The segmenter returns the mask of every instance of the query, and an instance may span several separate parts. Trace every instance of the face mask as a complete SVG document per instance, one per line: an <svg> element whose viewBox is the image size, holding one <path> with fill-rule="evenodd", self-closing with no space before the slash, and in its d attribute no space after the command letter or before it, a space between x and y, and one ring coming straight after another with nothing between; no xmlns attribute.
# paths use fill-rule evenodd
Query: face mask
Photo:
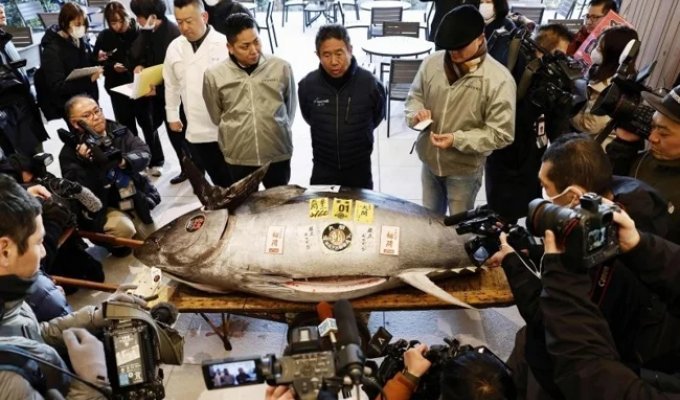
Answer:
<svg viewBox="0 0 680 400"><path fill-rule="evenodd" d="M21 300L27 297L30 293L32 288L38 277L38 271L34 275L29 278L21 278L16 275L8 275L0 276L0 288L0 301L7 303Z"/></svg>
<svg viewBox="0 0 680 400"><path fill-rule="evenodd" d="M603 60L603 56L599 49L600 48L595 48L591 53L590 55L592 63L593 64L602 65Z"/></svg>
<svg viewBox="0 0 680 400"><path fill-rule="evenodd" d="M220 0L205 0L206 5L210 6L211 7L216 5L219 1Z"/></svg>
<svg viewBox="0 0 680 400"><path fill-rule="evenodd" d="M85 36L86 31L84 26L78 26L76 27L72 27L70 33L71 37L75 39L79 39Z"/></svg>
<svg viewBox="0 0 680 400"><path fill-rule="evenodd" d="M155 22L156 20L155 15L150 15L147 19L146 25L140 27L141 30L145 30L152 31L155 27Z"/></svg>
<svg viewBox="0 0 680 400"><path fill-rule="evenodd" d="M479 7L480 14L481 14L484 20L487 25L495 19L495 11L494 7L492 3L481 3Z"/></svg>
<svg viewBox="0 0 680 400"><path fill-rule="evenodd" d="M578 195L574 198L578 199L581 197L580 190L572 186L568 186L565 190L558 194L554 196L550 197L544 187L542 189L542 198L553 203L556 203L556 199L557 200L571 192ZM571 207L571 203L567 206Z"/></svg>

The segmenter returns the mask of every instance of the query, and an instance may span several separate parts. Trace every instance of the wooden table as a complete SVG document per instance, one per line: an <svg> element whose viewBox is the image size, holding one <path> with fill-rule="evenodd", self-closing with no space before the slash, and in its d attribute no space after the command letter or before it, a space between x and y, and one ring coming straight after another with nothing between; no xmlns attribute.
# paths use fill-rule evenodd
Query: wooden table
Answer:
<svg viewBox="0 0 680 400"><path fill-rule="evenodd" d="M231 350L227 332L228 318L225 319L225 313L249 316L282 322L287 322L285 314L315 312L316 303L301 303L272 299L250 294L238 292L231 294L211 294L199 291L181 284L173 284L163 289L159 295L159 301L166 301L175 305L180 312L198 313L209 323L215 332L223 341L226 349ZM476 308L486 308L513 305L513 297L502 269L494 268L477 273L457 276L438 282L439 286L457 298ZM355 312L454 309L458 307L408 286L399 288L351 300ZM222 313L222 329L216 326L207 318L206 313Z"/></svg>
<svg viewBox="0 0 680 400"><path fill-rule="evenodd" d="M369 11L374 8L392 8L401 7L406 10L411 8L411 4L407 2L394 0L376 0L374 1L365 1L359 4L361 9Z"/></svg>

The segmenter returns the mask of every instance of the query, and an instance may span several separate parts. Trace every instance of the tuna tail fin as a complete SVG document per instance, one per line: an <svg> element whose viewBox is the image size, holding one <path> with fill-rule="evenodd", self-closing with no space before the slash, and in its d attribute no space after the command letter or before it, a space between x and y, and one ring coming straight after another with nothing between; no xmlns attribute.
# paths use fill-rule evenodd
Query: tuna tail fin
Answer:
<svg viewBox="0 0 680 400"><path fill-rule="evenodd" d="M182 158L182 165L184 170L188 177L194 192L206 209L213 210L226 208L232 211L241 204L245 199L258 190L259 185L266 173L270 164L269 162L262 166L246 177L233 184L227 188L212 185L206 180L204 174L185 154Z"/></svg>
<svg viewBox="0 0 680 400"><path fill-rule="evenodd" d="M423 270L411 270L400 273L398 276L404 282L422 291L438 298L443 301L456 305L463 308L472 309L475 308L458 299L435 284L427 275L431 270L421 269Z"/></svg>

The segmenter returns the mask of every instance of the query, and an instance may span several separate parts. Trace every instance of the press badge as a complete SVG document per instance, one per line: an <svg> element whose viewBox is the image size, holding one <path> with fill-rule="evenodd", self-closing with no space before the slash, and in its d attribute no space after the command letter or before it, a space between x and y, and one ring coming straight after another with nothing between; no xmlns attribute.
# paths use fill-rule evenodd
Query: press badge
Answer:
<svg viewBox="0 0 680 400"><path fill-rule="evenodd" d="M545 118L544 113L538 117L535 124L536 142L537 148L541 149L547 146L548 140L545 131Z"/></svg>
<svg viewBox="0 0 680 400"><path fill-rule="evenodd" d="M119 202L119 209L123 211L127 211L135 209L134 208L134 204L132 199L127 199Z"/></svg>
<svg viewBox="0 0 680 400"><path fill-rule="evenodd" d="M133 181L129 180L128 184L124 187L120 187L119 190L119 195L121 199L126 199L135 195L136 193L136 189Z"/></svg>

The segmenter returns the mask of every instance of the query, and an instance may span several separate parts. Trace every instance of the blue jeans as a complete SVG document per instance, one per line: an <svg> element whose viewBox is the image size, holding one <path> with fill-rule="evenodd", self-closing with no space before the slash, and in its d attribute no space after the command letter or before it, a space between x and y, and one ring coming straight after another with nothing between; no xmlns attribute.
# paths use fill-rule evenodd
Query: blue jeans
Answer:
<svg viewBox="0 0 680 400"><path fill-rule="evenodd" d="M474 201L481 186L482 178L482 172L481 168L478 174L470 176L450 176L440 177L433 174L427 166L423 163L421 173L423 206L439 214L445 215L448 207L451 215L474 208Z"/></svg>

